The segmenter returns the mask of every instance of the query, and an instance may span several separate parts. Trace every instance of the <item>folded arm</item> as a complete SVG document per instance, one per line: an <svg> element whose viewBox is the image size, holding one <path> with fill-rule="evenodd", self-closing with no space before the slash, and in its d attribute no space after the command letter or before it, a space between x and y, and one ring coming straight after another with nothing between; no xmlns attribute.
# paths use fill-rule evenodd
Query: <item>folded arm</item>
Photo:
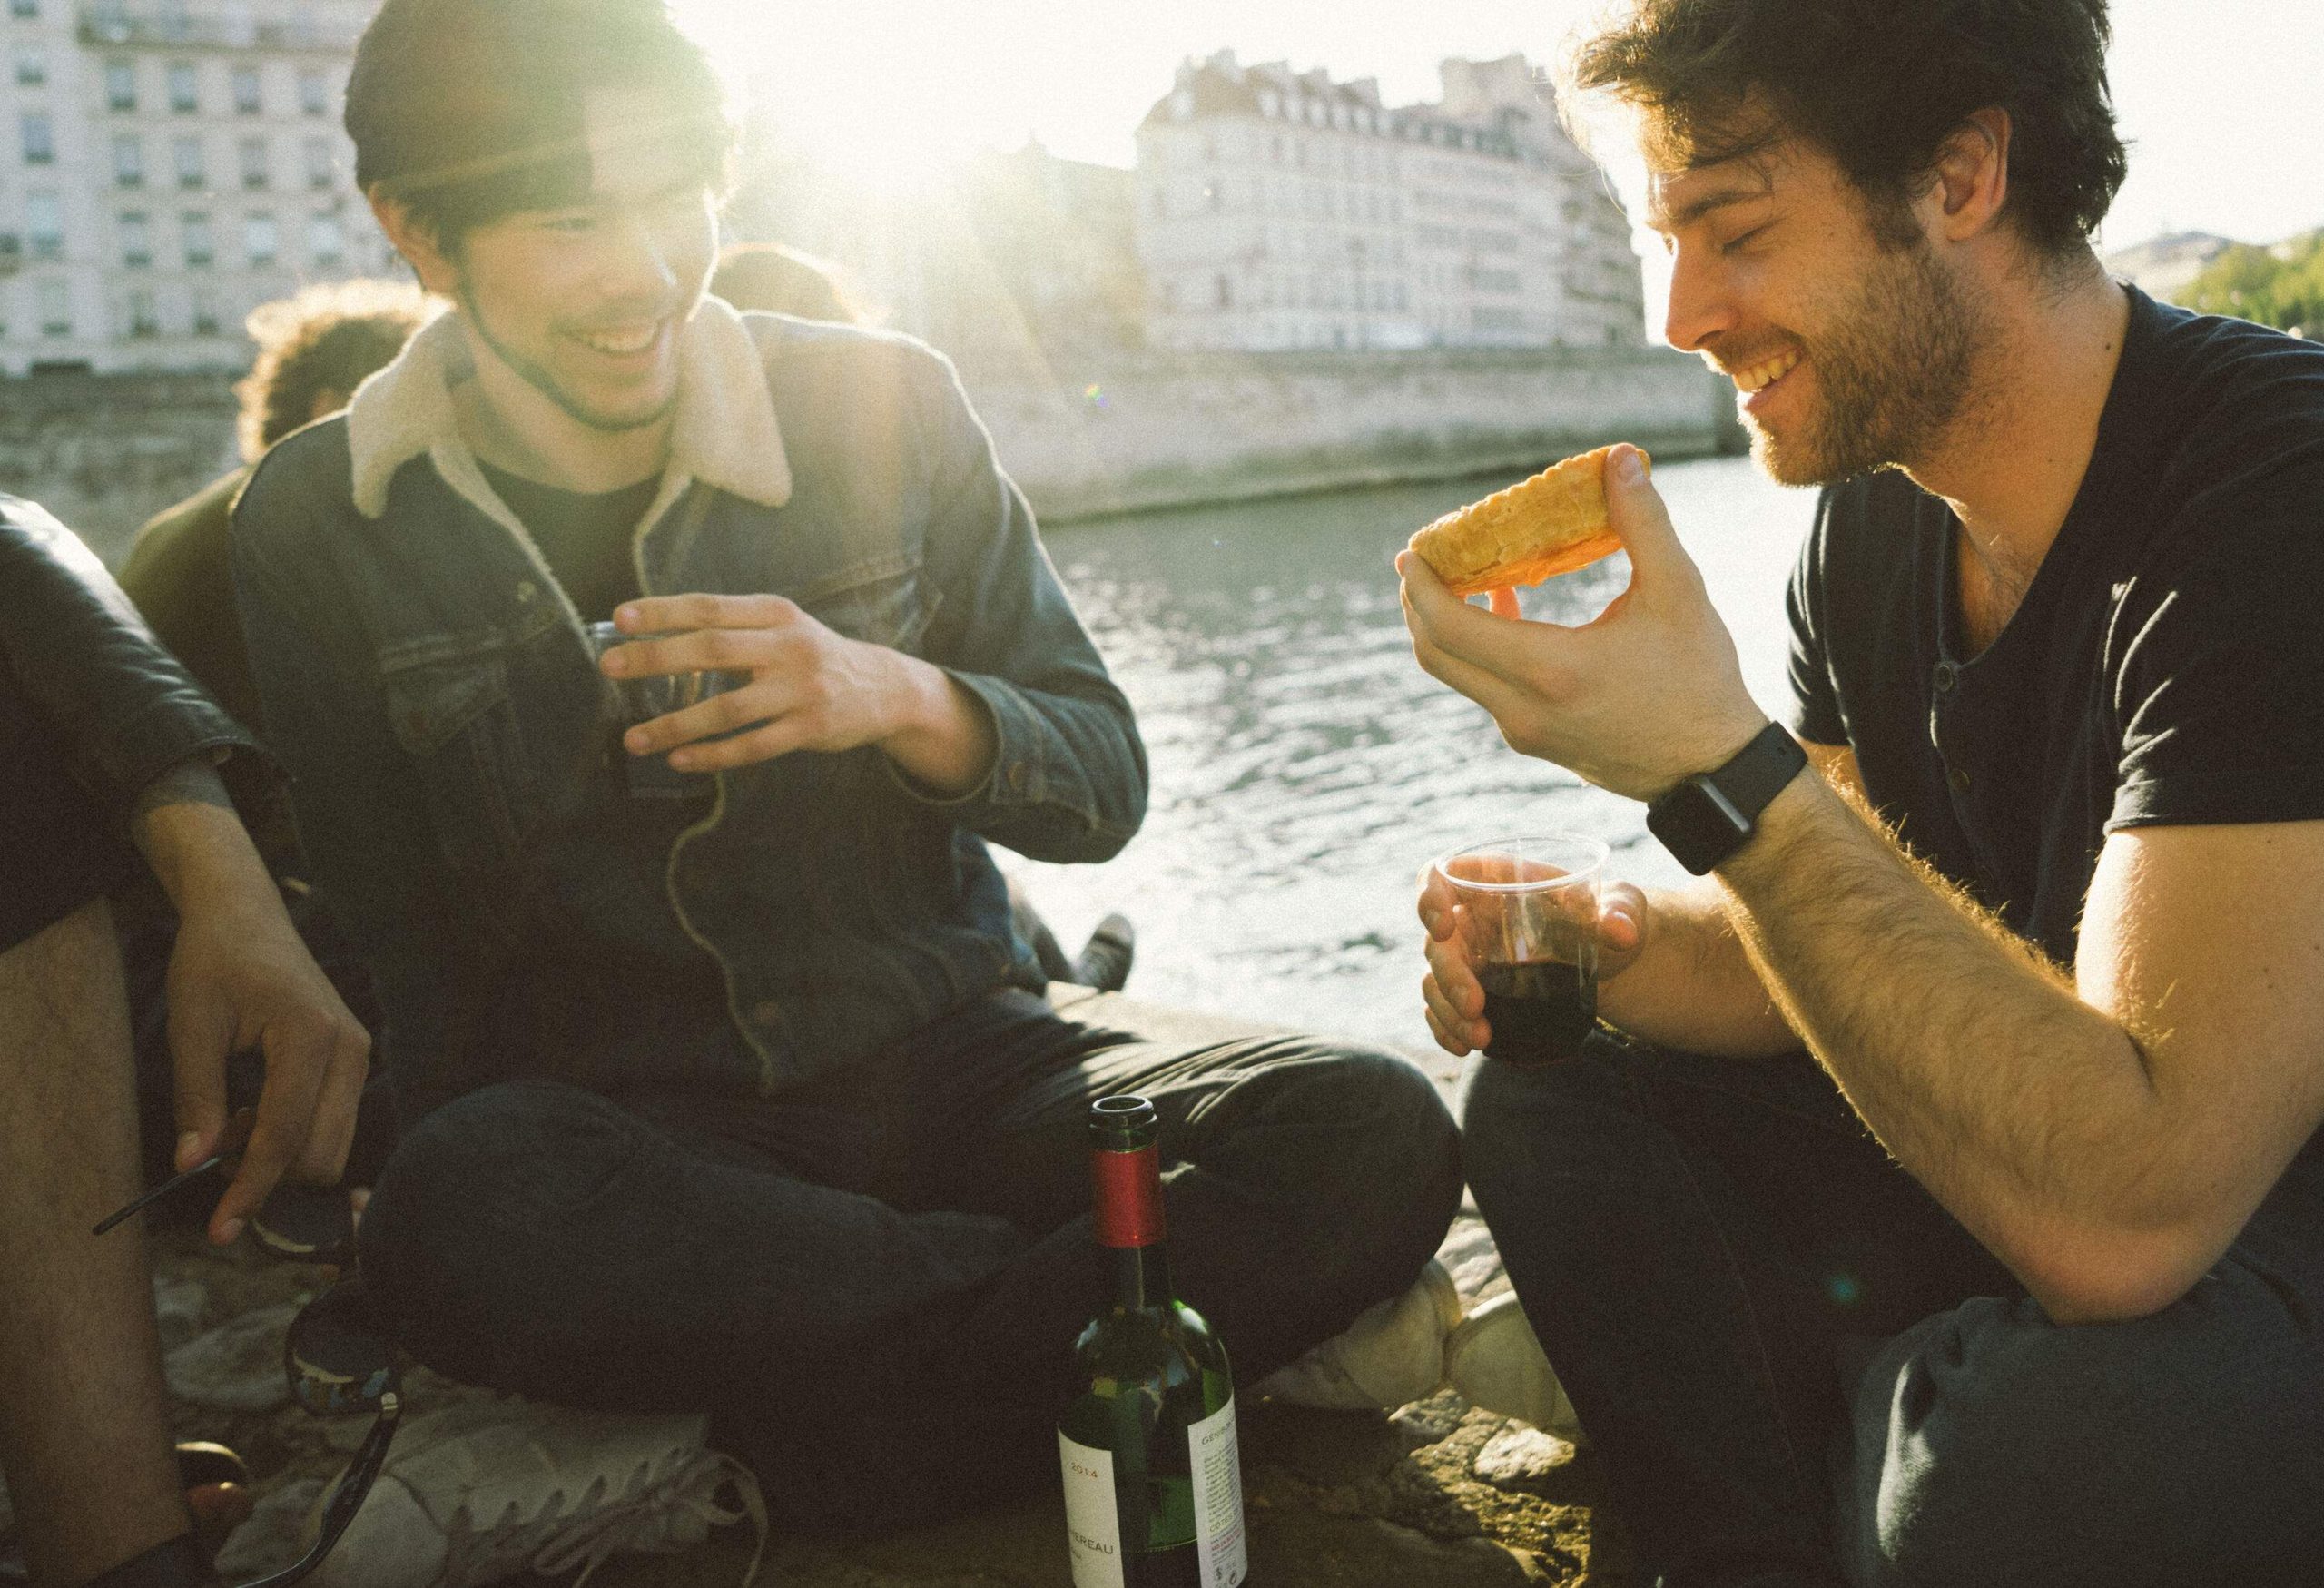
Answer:
<svg viewBox="0 0 2324 1588"><path fill-rule="evenodd" d="M1783 1010L1882 1142L2064 1323L2140 1317L2171 1304L2221 1257L2324 1116L2324 822L2125 829L2107 839L2088 895L2075 967L2061 969L1912 860L1867 814L1817 780L1802 776L1767 810L1758 834L1720 870L1745 943Z"/></svg>

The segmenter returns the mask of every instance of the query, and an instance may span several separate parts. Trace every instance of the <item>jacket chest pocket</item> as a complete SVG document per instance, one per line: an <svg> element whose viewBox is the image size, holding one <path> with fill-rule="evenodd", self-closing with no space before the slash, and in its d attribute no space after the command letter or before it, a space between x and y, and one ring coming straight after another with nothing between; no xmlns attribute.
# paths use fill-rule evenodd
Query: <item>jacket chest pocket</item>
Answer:
<svg viewBox="0 0 2324 1588"><path fill-rule="evenodd" d="M913 653L933 617L942 594L923 585L920 559L900 551L862 559L814 581L793 597L798 605L827 626L845 636L902 652Z"/></svg>
<svg viewBox="0 0 2324 1588"><path fill-rule="evenodd" d="M505 870L539 833L543 816L540 784L512 695L509 658L500 647L457 648L426 642L397 646L380 656L386 705L395 737L419 766L439 848L454 868L470 872Z"/></svg>

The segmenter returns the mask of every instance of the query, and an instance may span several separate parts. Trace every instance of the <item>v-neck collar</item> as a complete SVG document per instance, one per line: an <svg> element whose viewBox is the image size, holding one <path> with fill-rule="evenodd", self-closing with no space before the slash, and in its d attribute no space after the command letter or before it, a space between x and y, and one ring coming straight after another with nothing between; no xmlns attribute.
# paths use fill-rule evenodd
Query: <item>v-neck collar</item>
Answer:
<svg viewBox="0 0 2324 1588"><path fill-rule="evenodd" d="M1927 501L1942 518L1936 533L1929 538L1934 566L1929 571L1942 597L1935 604L1935 647L1938 659L1964 676L1997 658L2004 659L2030 642L2015 636L2047 627L2041 618L2102 524L2113 519L2113 499L2134 472L2109 466L2136 438L2136 392L2142 383L2142 370L2159 333L2159 315L2152 298L2123 282L2130 301L2123 344L2102 412L2090 458L2067 514L2009 619L1989 645L1974 656L1961 656L1962 621L1958 577L1958 543L1965 528L1950 505L1931 494Z"/></svg>

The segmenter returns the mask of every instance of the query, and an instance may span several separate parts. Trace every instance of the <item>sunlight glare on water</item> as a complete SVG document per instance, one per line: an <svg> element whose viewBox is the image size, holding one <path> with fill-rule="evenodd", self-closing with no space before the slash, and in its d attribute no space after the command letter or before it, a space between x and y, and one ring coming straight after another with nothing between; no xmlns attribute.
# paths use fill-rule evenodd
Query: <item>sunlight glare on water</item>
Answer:
<svg viewBox="0 0 2324 1588"><path fill-rule="evenodd" d="M1108 909L1132 918L1140 945L1129 991L1139 998L1409 1047L1426 1043L1413 879L1423 862L1461 843L1530 829L1579 830L1611 844L1615 874L1658 884L1684 875L1644 831L1642 808L1507 748L1483 712L1418 670L1402 622L1392 558L1417 526L1505 482L1455 481L1156 514L1059 528L1046 537L1063 579L1139 719L1153 765L1152 805L1144 829L1119 858L1099 868L1013 864L1070 950ZM1815 498L1769 483L1746 459L1663 465L1655 477L1735 638L1752 694L1772 715L1786 709L1783 587ZM1620 557L1524 593L1528 616L1576 623L1597 612L1628 580Z"/></svg>

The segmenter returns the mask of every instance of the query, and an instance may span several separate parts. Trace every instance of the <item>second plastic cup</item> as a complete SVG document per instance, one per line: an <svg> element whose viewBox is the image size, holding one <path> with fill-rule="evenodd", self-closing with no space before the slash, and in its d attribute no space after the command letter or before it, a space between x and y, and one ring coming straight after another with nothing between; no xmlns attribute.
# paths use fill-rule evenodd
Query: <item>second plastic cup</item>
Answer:
<svg viewBox="0 0 2324 1588"><path fill-rule="evenodd" d="M1486 995L1483 1015L1491 1029L1486 1052L1493 1058L1536 1060L1573 1055L1595 1024L1597 1002L1597 922L1600 885L1609 852L1604 844L1579 834L1553 833L1494 840L1454 852L1435 865L1455 892L1462 942Z"/></svg>

